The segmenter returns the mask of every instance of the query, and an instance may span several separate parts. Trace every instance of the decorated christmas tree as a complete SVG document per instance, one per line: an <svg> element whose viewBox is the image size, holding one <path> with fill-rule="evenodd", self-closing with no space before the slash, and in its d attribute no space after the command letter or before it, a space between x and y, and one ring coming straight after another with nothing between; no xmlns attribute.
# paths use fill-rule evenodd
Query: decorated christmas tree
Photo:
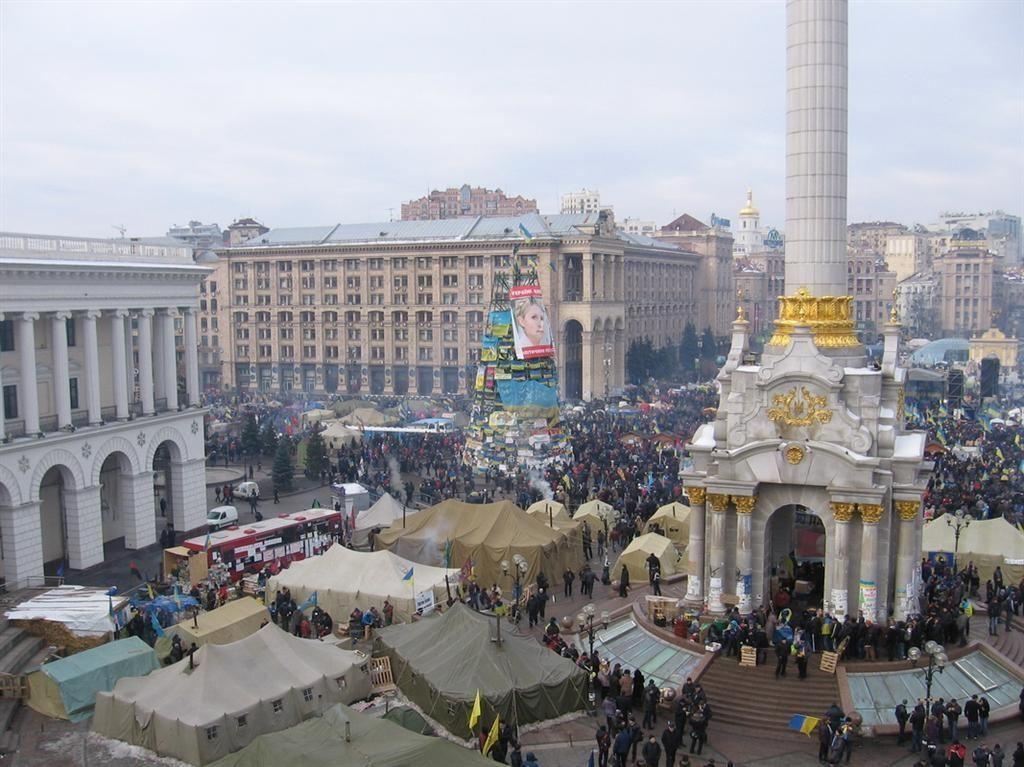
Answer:
<svg viewBox="0 0 1024 767"><path fill-rule="evenodd" d="M513 251L511 280L505 271L496 275L479 364L474 383L474 401L467 436L464 461L477 470L495 469L512 473L516 468L539 469L553 462L565 462L570 456L570 446L560 426L557 371L552 329L542 298L541 288L535 266L522 271Z"/></svg>

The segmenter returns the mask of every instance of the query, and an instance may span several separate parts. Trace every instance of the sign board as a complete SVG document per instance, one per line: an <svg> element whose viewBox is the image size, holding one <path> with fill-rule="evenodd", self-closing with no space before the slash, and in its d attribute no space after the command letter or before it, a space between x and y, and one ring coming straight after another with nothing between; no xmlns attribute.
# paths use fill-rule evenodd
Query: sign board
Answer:
<svg viewBox="0 0 1024 767"><path fill-rule="evenodd" d="M731 226L731 221L728 219L718 217L716 214L712 213L710 217L710 224L712 228L720 228L729 229Z"/></svg>
<svg viewBox="0 0 1024 767"><path fill-rule="evenodd" d="M764 245L769 248L779 248L783 246L784 241L779 231L773 228L769 230L767 237L764 240Z"/></svg>
<svg viewBox="0 0 1024 767"><path fill-rule="evenodd" d="M424 615L428 614L436 608L434 596L432 589L426 591L417 593L415 596L415 606L417 611L421 611Z"/></svg>

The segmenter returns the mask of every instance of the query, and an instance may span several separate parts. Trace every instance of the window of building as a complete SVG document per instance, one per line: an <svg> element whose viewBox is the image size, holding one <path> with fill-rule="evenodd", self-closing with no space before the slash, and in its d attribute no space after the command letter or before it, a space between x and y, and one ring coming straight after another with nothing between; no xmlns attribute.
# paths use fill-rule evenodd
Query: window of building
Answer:
<svg viewBox="0 0 1024 767"><path fill-rule="evenodd" d="M418 331L418 337L420 341L433 341L433 335L432 328L426 327L421 327Z"/></svg>
<svg viewBox="0 0 1024 767"><path fill-rule="evenodd" d="M511 256L507 254L493 256L493 264L495 268L509 268L511 265Z"/></svg>
<svg viewBox="0 0 1024 767"><path fill-rule="evenodd" d="M280 354L281 358L286 359L290 359L294 358L294 347L291 345L280 345Z"/></svg>
<svg viewBox="0 0 1024 767"><path fill-rule="evenodd" d="M310 345L303 345L303 359L312 359L316 357L316 346Z"/></svg>
<svg viewBox="0 0 1024 767"><path fill-rule="evenodd" d="M351 305L361 305L361 294L346 294L346 304Z"/></svg>
<svg viewBox="0 0 1024 767"><path fill-rule="evenodd" d="M361 359L361 346L350 346L348 349L348 357L350 360L357 361Z"/></svg>
<svg viewBox="0 0 1024 767"><path fill-rule="evenodd" d="M338 263L336 259L325 259L322 264L323 271L328 272L333 272L337 270L337 263Z"/></svg>
<svg viewBox="0 0 1024 767"><path fill-rule="evenodd" d="M339 356L339 347L335 345L328 345L324 347L325 351L325 357L329 359L337 359Z"/></svg>
<svg viewBox="0 0 1024 767"><path fill-rule="evenodd" d="M345 677L338 677L335 681L339 688L343 689L347 687L347 681Z"/></svg>
<svg viewBox="0 0 1024 767"><path fill-rule="evenodd" d="M381 258L369 258L368 261L368 268L371 270L382 270L384 266L384 260Z"/></svg>
<svg viewBox="0 0 1024 767"><path fill-rule="evenodd" d="M372 327L370 331L370 341L384 341L384 329L381 327Z"/></svg>
<svg viewBox="0 0 1024 767"><path fill-rule="evenodd" d="M316 328L307 327L303 329L303 340L309 341L312 340L316 340Z"/></svg>
<svg viewBox="0 0 1024 767"><path fill-rule="evenodd" d="M408 361L409 357L407 347L402 346L394 348L395 360L398 361Z"/></svg>
<svg viewBox="0 0 1024 767"><path fill-rule="evenodd" d="M442 268L456 268L458 265L458 258L455 256L445 256L441 258L441 262Z"/></svg>
<svg viewBox="0 0 1024 767"><path fill-rule="evenodd" d="M447 305L456 305L458 302L458 294L450 292L443 292L442 295L442 304Z"/></svg>
<svg viewBox="0 0 1024 767"><path fill-rule="evenodd" d="M404 305L408 303L408 294L403 292L404 293L393 293L392 304Z"/></svg>
<svg viewBox="0 0 1024 767"><path fill-rule="evenodd" d="M459 358L459 349L456 347L445 347L443 350L443 359L447 362L458 362Z"/></svg>
<svg viewBox="0 0 1024 767"><path fill-rule="evenodd" d="M483 293L479 292L468 292L467 299L468 303L473 304L479 304L483 303Z"/></svg>
<svg viewBox="0 0 1024 767"><path fill-rule="evenodd" d="M256 305L261 306L267 306L271 305L271 296L267 294L261 294L256 296Z"/></svg>
<svg viewBox="0 0 1024 767"><path fill-rule="evenodd" d="M432 305L433 301L433 295L429 293L418 293L417 296L417 305Z"/></svg>
<svg viewBox="0 0 1024 767"><path fill-rule="evenodd" d="M419 290L431 289L433 284L432 275L419 275L417 278L417 286Z"/></svg>
<svg viewBox="0 0 1024 767"><path fill-rule="evenodd" d="M314 271L315 266L314 261L310 260L301 260L300 263L300 270L303 272L310 272Z"/></svg>
<svg viewBox="0 0 1024 767"><path fill-rule="evenodd" d="M361 329L357 327L347 327L347 336L348 340L361 340Z"/></svg>
<svg viewBox="0 0 1024 767"><path fill-rule="evenodd" d="M208 741L215 741L218 737L218 725L212 725L205 728L206 736Z"/></svg>
<svg viewBox="0 0 1024 767"><path fill-rule="evenodd" d="M409 336L408 333L408 329L404 327L396 327L393 332L393 336L395 341L408 341Z"/></svg>
<svg viewBox="0 0 1024 767"><path fill-rule="evenodd" d="M456 328L448 327L444 327L442 333L442 337L444 341L453 342L458 342L458 332Z"/></svg>
<svg viewBox="0 0 1024 767"><path fill-rule="evenodd" d="M482 290L484 286L484 276L481 274L470 274L468 277L468 288L476 290Z"/></svg>
<svg viewBox="0 0 1024 767"><path fill-rule="evenodd" d="M432 268L432 257L416 257L416 269L428 269Z"/></svg>
<svg viewBox="0 0 1024 767"><path fill-rule="evenodd" d="M12 419L18 418L18 412L17 385L4 385L2 391L3 396L4 414L5 418Z"/></svg>
<svg viewBox="0 0 1024 767"><path fill-rule="evenodd" d="M361 320L361 313L357 311L350 311L346 313L345 318L345 322L350 324L355 323L359 323Z"/></svg>
<svg viewBox="0 0 1024 767"><path fill-rule="evenodd" d="M433 357L433 349L430 347L420 347L418 350L418 360L422 362L427 362L432 361Z"/></svg>
<svg viewBox="0 0 1024 767"><path fill-rule="evenodd" d="M276 699L272 701L272 709L274 713L281 713L283 710L283 703L282 699Z"/></svg>
<svg viewBox="0 0 1024 767"><path fill-rule="evenodd" d="M311 702L313 699L313 691L311 687L307 687L302 690L303 698L305 702Z"/></svg>
<svg viewBox="0 0 1024 767"><path fill-rule="evenodd" d="M384 347L376 346L372 346L370 349L370 359L374 361L383 361L385 356Z"/></svg>
<svg viewBox="0 0 1024 767"><path fill-rule="evenodd" d="M379 306L384 305L384 293L371 293L369 296L369 304Z"/></svg>
<svg viewBox="0 0 1024 767"><path fill-rule="evenodd" d="M76 346L76 326L74 318L66 318L66 330L67 346L72 347Z"/></svg>
<svg viewBox="0 0 1024 767"><path fill-rule="evenodd" d="M9 320L0 320L0 352L15 351L16 347L15 343L13 321Z"/></svg>
<svg viewBox="0 0 1024 767"><path fill-rule="evenodd" d="M310 290L315 289L316 285L315 277L311 276L303 276L301 283L303 289Z"/></svg>
<svg viewBox="0 0 1024 767"><path fill-rule="evenodd" d="M408 268L408 258L404 257L396 257L391 259L391 266L393 271L403 270Z"/></svg>
<svg viewBox="0 0 1024 767"><path fill-rule="evenodd" d="M272 345L258 345L258 353L259 357L264 358L270 358L272 355Z"/></svg>
<svg viewBox="0 0 1024 767"><path fill-rule="evenodd" d="M243 714L244 715L240 715L236 718L237 728L243 728L247 727L247 715Z"/></svg>
<svg viewBox="0 0 1024 767"><path fill-rule="evenodd" d="M70 378L68 381L68 387L71 393L71 410L78 410L78 378Z"/></svg>
<svg viewBox="0 0 1024 767"><path fill-rule="evenodd" d="M244 358L249 356L249 347L246 345L236 345L236 357Z"/></svg>
<svg viewBox="0 0 1024 767"><path fill-rule="evenodd" d="M467 256L466 261L467 267L472 268L483 268L484 264L484 256Z"/></svg>

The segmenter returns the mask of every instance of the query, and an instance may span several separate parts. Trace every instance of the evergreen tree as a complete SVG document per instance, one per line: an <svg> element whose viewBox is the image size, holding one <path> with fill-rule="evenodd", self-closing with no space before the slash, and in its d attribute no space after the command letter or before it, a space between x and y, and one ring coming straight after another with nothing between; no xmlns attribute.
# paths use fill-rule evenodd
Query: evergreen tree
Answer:
<svg viewBox="0 0 1024 767"><path fill-rule="evenodd" d="M243 453L247 456L254 456L258 454L260 450L260 437L259 428L254 415L249 415L245 423L241 436L241 445Z"/></svg>
<svg viewBox="0 0 1024 767"><path fill-rule="evenodd" d="M717 341L710 327L707 327L703 333L701 340L700 355L702 359L713 360L718 356L717 351Z"/></svg>
<svg viewBox="0 0 1024 767"><path fill-rule="evenodd" d="M305 456L305 475L311 479L317 479L321 476L321 472L329 468L329 464L326 447L321 434L319 430L313 433L307 442Z"/></svg>
<svg viewBox="0 0 1024 767"><path fill-rule="evenodd" d="M278 444L272 469L274 489L280 492L287 492L291 490L293 485L293 476L294 470L290 442L286 439L281 439Z"/></svg>
<svg viewBox="0 0 1024 767"><path fill-rule="evenodd" d="M700 352L698 342L698 336L693 322L688 322L685 327L682 340L680 346L680 356L679 361L684 371L692 371L696 370L697 363Z"/></svg>
<svg viewBox="0 0 1024 767"><path fill-rule="evenodd" d="M263 455L271 456L276 454L279 438L276 430L269 419L265 424L260 435L260 441Z"/></svg>

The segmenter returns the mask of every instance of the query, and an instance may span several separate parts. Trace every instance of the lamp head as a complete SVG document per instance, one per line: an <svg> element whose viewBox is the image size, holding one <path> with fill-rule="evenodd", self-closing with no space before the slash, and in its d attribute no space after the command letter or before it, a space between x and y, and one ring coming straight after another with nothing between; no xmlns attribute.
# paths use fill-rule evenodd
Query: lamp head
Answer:
<svg viewBox="0 0 1024 767"><path fill-rule="evenodd" d="M921 655L921 650L916 647L911 647L908 651L908 657L912 664L916 664L919 660Z"/></svg>
<svg viewBox="0 0 1024 767"><path fill-rule="evenodd" d="M936 663L941 673L945 667L948 663L948 655L944 652L940 651L936 656Z"/></svg>

